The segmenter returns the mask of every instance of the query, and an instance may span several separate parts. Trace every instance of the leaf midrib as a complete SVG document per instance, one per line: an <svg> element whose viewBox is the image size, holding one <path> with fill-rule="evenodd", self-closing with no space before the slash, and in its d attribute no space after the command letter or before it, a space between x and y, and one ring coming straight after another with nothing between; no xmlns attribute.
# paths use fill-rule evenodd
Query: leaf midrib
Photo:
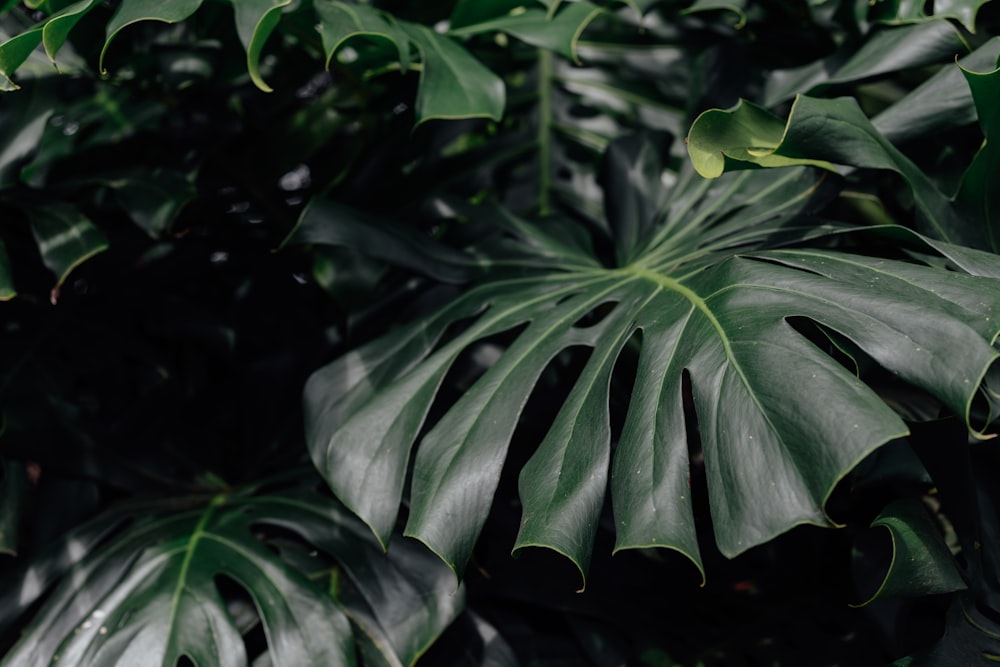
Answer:
<svg viewBox="0 0 1000 667"><path fill-rule="evenodd" d="M682 296L707 319L716 332L724 351L727 360L730 366L738 375L750 399L759 412L777 441L784 447L785 443L771 419L770 414L764 409L741 366L735 358L730 341L723 327L702 297L683 284L667 276L639 267L627 269L629 272L638 277L652 282L662 289L672 291ZM685 330L690 322L690 315L683 326Z"/></svg>
<svg viewBox="0 0 1000 667"><path fill-rule="evenodd" d="M199 543L203 536L207 535L206 526L215 513L216 509L225 503L227 495L221 494L214 497L203 514L184 547L185 554L178 575L177 582L171 600L167 626L173 629L180 605L180 598L187 586L188 573Z"/></svg>

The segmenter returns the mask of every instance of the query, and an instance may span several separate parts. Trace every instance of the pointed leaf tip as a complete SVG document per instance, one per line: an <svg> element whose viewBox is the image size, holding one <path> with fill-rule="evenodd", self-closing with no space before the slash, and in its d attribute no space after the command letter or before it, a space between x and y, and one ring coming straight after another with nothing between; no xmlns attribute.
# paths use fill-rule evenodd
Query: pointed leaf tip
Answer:
<svg viewBox="0 0 1000 667"><path fill-rule="evenodd" d="M176 23L187 19L199 9L204 0L174 0L165 3L160 1L142 0L124 0L118 8L106 27L106 38L99 57L99 69L102 75L106 75L105 56L112 41L122 29L136 23L144 21L157 21L167 23Z"/></svg>
<svg viewBox="0 0 1000 667"><path fill-rule="evenodd" d="M279 23L282 13L292 5L293 0L231 0L234 7L237 32L246 52L248 72L254 84L263 92L274 92L272 88L264 81L260 69L260 60L265 44Z"/></svg>

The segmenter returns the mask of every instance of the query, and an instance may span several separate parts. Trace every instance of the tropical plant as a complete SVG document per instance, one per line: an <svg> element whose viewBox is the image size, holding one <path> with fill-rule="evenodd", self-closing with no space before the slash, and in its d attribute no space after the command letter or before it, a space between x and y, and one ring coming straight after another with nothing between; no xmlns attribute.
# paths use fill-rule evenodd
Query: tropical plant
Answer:
<svg viewBox="0 0 1000 667"><path fill-rule="evenodd" d="M409 2L56 0L0 4L0 213L0 306L5 312L0 547L9 554L1 595L5 664L319 665L342 664L839 664L970 665L1000 656L1000 521L995 490L1000 269L996 191L1000 38L992 4L810 3L462 1L429 5Z"/></svg>

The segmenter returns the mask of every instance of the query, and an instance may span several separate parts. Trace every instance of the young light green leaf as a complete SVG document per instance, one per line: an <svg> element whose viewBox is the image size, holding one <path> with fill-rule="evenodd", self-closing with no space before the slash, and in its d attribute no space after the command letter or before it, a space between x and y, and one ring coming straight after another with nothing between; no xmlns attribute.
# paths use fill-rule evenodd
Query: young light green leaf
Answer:
<svg viewBox="0 0 1000 667"><path fill-rule="evenodd" d="M231 0L235 14L236 29L247 55L247 67L249 75L256 86L265 92L274 90L263 80L260 70L260 59L264 46L280 20L282 12L292 5L293 0Z"/></svg>
<svg viewBox="0 0 1000 667"><path fill-rule="evenodd" d="M780 167L809 165L835 170L828 161L790 156L778 151L786 135L786 124L764 108L742 99L736 106L727 110L711 109L701 113L692 125L687 140L687 151L697 172L707 178L715 178L722 175L727 169L747 168L751 166L768 167Z"/></svg>
<svg viewBox="0 0 1000 667"><path fill-rule="evenodd" d="M726 111L716 109L703 112L692 125L688 139L688 152L696 169L705 177L716 177L726 170L756 167L779 167L800 164L810 164L832 168L831 163L859 167L893 170L901 175L913 193L920 226L926 233L948 242L984 248L983 231L968 223L955 209L951 202L918 167L876 130L853 98L821 99L799 96L793 105L787 124L763 109L745 101Z"/></svg>
<svg viewBox="0 0 1000 667"><path fill-rule="evenodd" d="M402 27L417 46L423 62L416 102L417 125L432 119L487 118L498 120L502 117L505 104L505 88L502 80L453 40L419 24L400 22Z"/></svg>
<svg viewBox="0 0 1000 667"><path fill-rule="evenodd" d="M166 2L151 0L124 0L108 23L106 30L106 38L99 57L99 68L103 75L107 73L104 64L106 53L111 42L121 30L130 25L143 21L158 21L168 23L175 23L185 20L199 9L203 0L173 0Z"/></svg>

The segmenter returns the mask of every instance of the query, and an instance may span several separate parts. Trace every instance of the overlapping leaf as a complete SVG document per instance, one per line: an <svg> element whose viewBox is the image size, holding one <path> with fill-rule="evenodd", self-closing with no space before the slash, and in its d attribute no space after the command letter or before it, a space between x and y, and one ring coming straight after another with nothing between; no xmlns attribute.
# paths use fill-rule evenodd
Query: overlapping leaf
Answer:
<svg viewBox="0 0 1000 667"><path fill-rule="evenodd" d="M878 588L864 604L884 596L905 595L927 595L953 592L967 588L950 551L945 544L938 527L918 501L911 499L900 499L888 506L876 519L872 526L886 529L890 534L892 545L892 559Z"/></svg>
<svg viewBox="0 0 1000 667"><path fill-rule="evenodd" d="M891 170L900 174L913 194L918 226L926 233L941 240L979 248L988 247L989 231L984 221L963 216L944 193L907 157L874 128L853 98L821 99L798 96L786 123L761 107L744 100L730 110L709 110L701 114L692 126L688 138L688 152L700 174L713 178L727 170L760 167L782 167L799 164L807 164L834 168L832 164Z"/></svg>
<svg viewBox="0 0 1000 667"><path fill-rule="evenodd" d="M979 11L989 0L950 0L934 3L932 12L928 13L928 5L910 0L889 0L873 4L868 17L873 21L892 24L922 22L932 19L951 18L959 21L972 33L976 32L976 18Z"/></svg>
<svg viewBox="0 0 1000 667"><path fill-rule="evenodd" d="M18 88L11 79L14 73L25 61L38 45L42 44L48 57L54 62L56 54L62 47L74 27L90 11L99 4L99 0L78 0L29 30L13 37L0 45L0 76L4 81L3 89L9 90Z"/></svg>
<svg viewBox="0 0 1000 667"><path fill-rule="evenodd" d="M968 50L958 31L946 20L930 22L879 30L874 32L860 48L851 48L799 68L773 72L768 79L764 95L764 106L770 106L800 94L814 94L823 87L839 83L850 82L892 73L900 70L945 62L966 54Z"/></svg>
<svg viewBox="0 0 1000 667"><path fill-rule="evenodd" d="M991 345L999 329L991 315L1000 305L997 281L905 263L817 250L762 250L798 224L798 216L823 199L827 177L800 167L783 173L745 172L706 182L686 169L658 214L629 262L616 268L589 268L574 260L527 278L498 279L477 285L435 314L350 353L314 375L305 392L310 448L316 465L338 495L384 542L395 524L414 445L408 533L426 543L458 572L466 564L487 514L519 416L546 367L567 348L590 348L589 359L537 450L520 473L523 520L516 547L544 546L566 555L585 573L609 477L618 549L657 546L679 550L701 567L688 483L690 438L697 432L704 454L716 544L732 557L801 523L829 525L823 506L834 486L856 463L880 445L907 432L904 424L868 387L803 336L791 321L805 319L847 338L893 374L937 396L954 412L968 419L970 403L997 354ZM493 365L433 424L424 423L447 372L459 355L483 339L504 332L513 338ZM637 369L623 431L612 453L608 384L625 347L638 348ZM608 217L633 215L635 209L621 187L607 192ZM684 413L686 376L697 422ZM529 264L533 253L526 243L523 257Z"/></svg>
<svg viewBox="0 0 1000 667"><path fill-rule="evenodd" d="M262 495L220 495L206 506L171 512L169 503L113 511L74 534L50 556L31 564L4 588L3 622L7 625L42 595L53 580L63 576L25 632L23 640L6 656L3 665L67 664L71 665L140 664L172 666L184 655L196 664L245 665L249 660L242 636L247 630L245 617L237 623L233 603L220 592L219 581L228 579L249 595L264 630L271 665L355 665L354 624L367 643L374 664L411 665L461 609L464 595L456 592L447 569L414 544L386 558L365 528L328 498L304 489L289 493ZM297 556L294 544L265 537L276 528L287 530L334 559L347 578L339 587L351 587L352 593L329 590L309 579L318 575L338 577L314 553ZM102 546L100 540L112 530L117 538Z"/></svg>

